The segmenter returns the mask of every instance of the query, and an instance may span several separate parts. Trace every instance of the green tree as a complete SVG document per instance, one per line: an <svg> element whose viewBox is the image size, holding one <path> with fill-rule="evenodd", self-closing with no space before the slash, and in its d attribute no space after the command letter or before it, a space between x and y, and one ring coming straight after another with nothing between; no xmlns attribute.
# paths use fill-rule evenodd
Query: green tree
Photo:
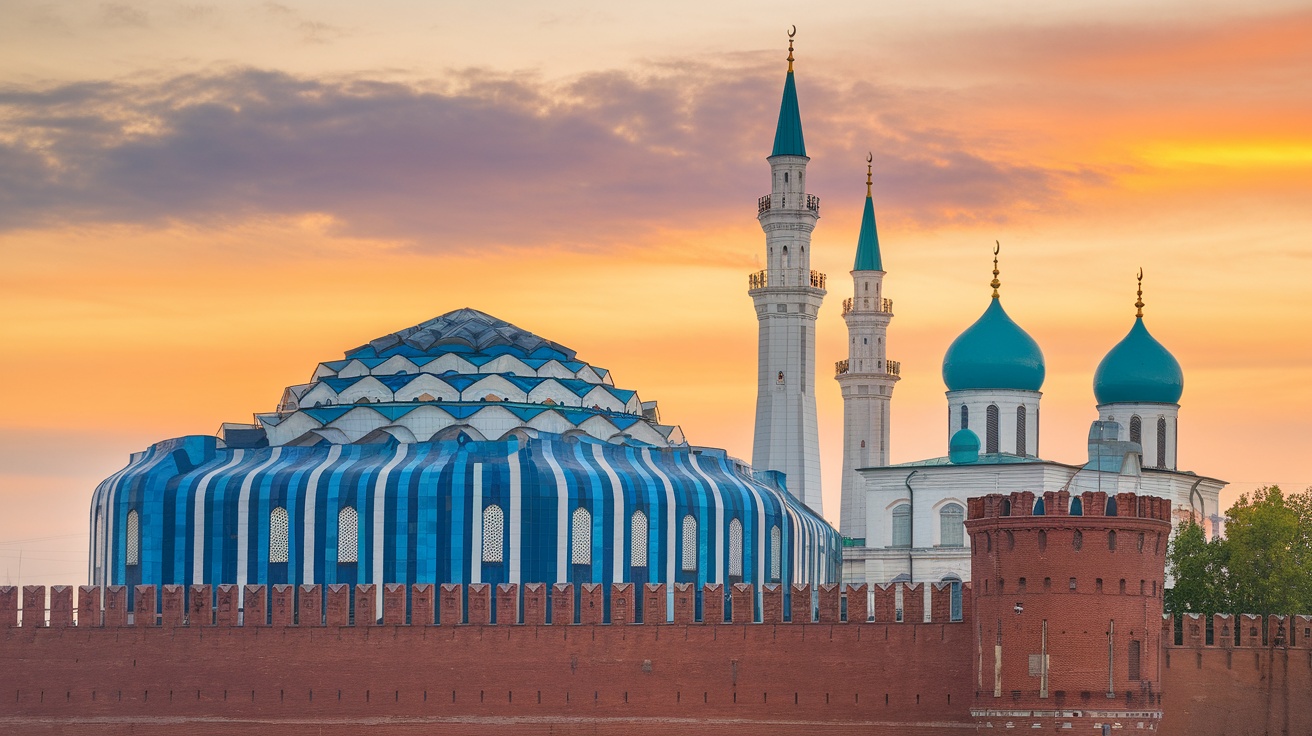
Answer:
<svg viewBox="0 0 1312 736"><path fill-rule="evenodd" d="M1164 603L1167 610L1174 613L1194 612L1210 615L1231 610L1227 594L1224 540L1209 541L1201 525L1191 519L1177 529L1168 549L1167 567L1174 580L1174 586L1165 592Z"/></svg>
<svg viewBox="0 0 1312 736"><path fill-rule="evenodd" d="M1208 541L1201 527L1192 521L1178 528L1168 551L1168 569L1175 583L1163 600L1169 612L1283 614L1312 613L1312 490L1286 495L1278 486L1269 486L1241 496L1228 512L1225 538Z"/></svg>

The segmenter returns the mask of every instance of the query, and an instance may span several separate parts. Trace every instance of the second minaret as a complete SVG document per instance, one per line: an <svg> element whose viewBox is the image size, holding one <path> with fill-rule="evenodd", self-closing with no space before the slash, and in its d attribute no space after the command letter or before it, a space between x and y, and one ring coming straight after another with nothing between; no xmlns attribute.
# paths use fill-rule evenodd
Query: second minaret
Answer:
<svg viewBox="0 0 1312 736"><path fill-rule="evenodd" d="M836 377L841 389L844 411L844 445L840 508L840 532L844 537L858 539L866 538L866 506L862 480L856 469L887 465L889 458L890 405L895 383L899 380L900 364L886 358L887 330L893 315L892 300L883 297L882 283L884 274L871 194L872 180L871 157L868 157L867 191L853 271L853 297L843 301L843 315L848 331L849 358L836 363Z"/></svg>

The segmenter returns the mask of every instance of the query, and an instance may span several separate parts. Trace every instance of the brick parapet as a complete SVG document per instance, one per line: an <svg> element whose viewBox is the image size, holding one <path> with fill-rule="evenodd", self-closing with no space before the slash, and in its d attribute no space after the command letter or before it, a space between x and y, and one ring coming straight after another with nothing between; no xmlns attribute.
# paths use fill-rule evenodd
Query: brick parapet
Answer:
<svg viewBox="0 0 1312 736"><path fill-rule="evenodd" d="M797 625L833 625L902 622L868 618L869 588L865 585L791 586L791 620L783 618L783 587L769 583L758 591L751 584L708 584L699 590L691 584L676 584L671 593L664 584L644 584L641 614L635 604L638 588L633 584L554 584L413 585L387 584L382 587L382 610L377 609L378 589L372 584L288 585L259 585L135 586L131 603L123 586L57 586L48 596L45 586L0 587L0 628L68 627L213 628L275 627L430 626L673 624L696 626L740 624ZM899 586L907 604L906 624L923 622L923 585L896 584L876 587L876 600L890 599ZM948 604L936 602L931 622L951 624ZM932 589L936 600L950 600L947 585ZM552 618L545 618L548 586L551 592ZM674 598L674 621L667 614L667 601ZM963 586L963 604L968 604L969 584ZM23 619L24 610L41 611Z"/></svg>

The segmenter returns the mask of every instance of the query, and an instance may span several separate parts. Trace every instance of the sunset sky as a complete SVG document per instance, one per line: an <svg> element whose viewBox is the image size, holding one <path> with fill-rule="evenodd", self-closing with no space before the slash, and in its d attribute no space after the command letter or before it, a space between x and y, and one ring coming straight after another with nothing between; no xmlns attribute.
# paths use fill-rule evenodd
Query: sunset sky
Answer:
<svg viewBox="0 0 1312 736"><path fill-rule="evenodd" d="M0 381L9 395L0 423L0 583L85 583L87 511L93 487L153 441L215 429L274 407L284 386L308 380L316 363L379 336L463 306L475 307L573 348L651 401L696 444L722 447L750 461L757 333L745 275L759 268L765 240L755 220L786 67L786 27L797 24L797 80L814 192L823 200L812 265L830 276L818 327L817 373L827 513L837 523L842 405L830 366L846 354L840 301L848 295L869 150L888 295L896 302L888 355L903 364L893 403L893 462L946 454L946 412L939 366L946 346L987 307L993 242L1000 239L1004 305L1046 354L1041 455L1060 462L1083 462L1096 363L1132 326L1135 270L1145 269L1146 325L1179 359L1187 377L1180 418L1180 467L1231 482L1222 503L1265 483L1298 490L1312 484L1312 15L1309 3L1251 0L1003 2L821 3L747 2L501 2L5 2L0 30L0 339Z"/></svg>

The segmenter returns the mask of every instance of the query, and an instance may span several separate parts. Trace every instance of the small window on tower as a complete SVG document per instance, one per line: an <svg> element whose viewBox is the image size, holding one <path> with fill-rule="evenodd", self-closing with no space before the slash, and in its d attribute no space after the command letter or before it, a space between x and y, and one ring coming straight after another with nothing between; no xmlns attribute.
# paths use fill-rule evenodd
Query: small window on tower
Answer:
<svg viewBox="0 0 1312 736"><path fill-rule="evenodd" d="M869 345L868 344L868 338L863 338L863 344Z"/></svg>
<svg viewBox="0 0 1312 736"><path fill-rule="evenodd" d="M784 375L783 371L779 371L777 375L777 384L784 384L785 380L784 379Z"/></svg>

